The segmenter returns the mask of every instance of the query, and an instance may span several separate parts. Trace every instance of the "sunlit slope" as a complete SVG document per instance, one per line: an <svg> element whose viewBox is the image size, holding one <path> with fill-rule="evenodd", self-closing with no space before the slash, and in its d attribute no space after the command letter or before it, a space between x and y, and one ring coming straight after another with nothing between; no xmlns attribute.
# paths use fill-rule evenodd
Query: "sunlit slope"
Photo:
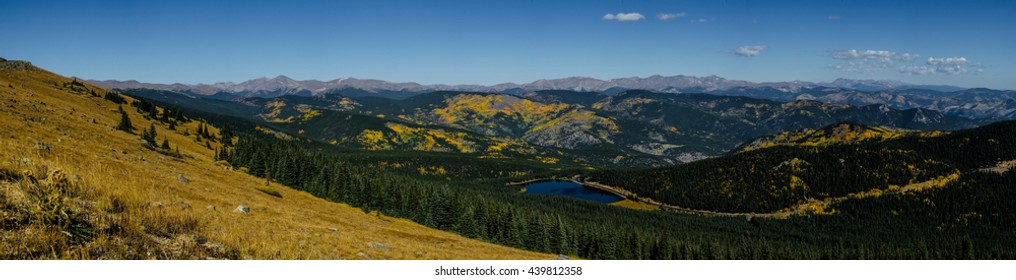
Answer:
<svg viewBox="0 0 1016 280"><path fill-rule="evenodd" d="M907 136L922 137L932 137L950 133L946 131L921 131L901 129L889 127L869 126L843 122L817 129L802 129L782 132L777 134L760 137L742 144L733 151L738 152L743 152L776 146L823 146L883 141Z"/></svg>
<svg viewBox="0 0 1016 280"><path fill-rule="evenodd" d="M267 187L264 180L236 171L213 161L213 149L222 145L214 141L198 141L196 135L203 123L199 121L179 122L173 131L161 122L147 119L128 103L122 105L135 130L133 134L114 129L122 119L117 104L102 97L107 91L33 67L26 62L0 62L0 195L0 259L47 258L100 258L123 259L146 258L373 259L538 259L550 256L485 243L429 228L404 220L376 215L342 204L330 202L273 183ZM171 149L147 148L140 139L143 130L155 125L157 145L167 141ZM250 207L247 214L235 212L239 205ZM209 134L219 134L216 128L208 126Z"/></svg>
<svg viewBox="0 0 1016 280"><path fill-rule="evenodd" d="M839 126L826 127L822 134L833 137L819 137L816 131L808 132L813 136L802 138L802 143L795 143L791 134L782 134L768 137L774 139L787 138L792 142L668 168L593 172L587 175L591 180L632 191L640 197L650 198L663 203L693 209L721 212L748 213L768 213L794 211L802 206L854 197L866 197L881 193L912 189L926 189L926 185L942 185L956 180L959 176L997 167L1016 158L1016 122L1004 121L976 128L945 133L913 132L903 136L887 131L880 134L864 129L852 130ZM848 139L869 138L853 144L846 144Z"/></svg>

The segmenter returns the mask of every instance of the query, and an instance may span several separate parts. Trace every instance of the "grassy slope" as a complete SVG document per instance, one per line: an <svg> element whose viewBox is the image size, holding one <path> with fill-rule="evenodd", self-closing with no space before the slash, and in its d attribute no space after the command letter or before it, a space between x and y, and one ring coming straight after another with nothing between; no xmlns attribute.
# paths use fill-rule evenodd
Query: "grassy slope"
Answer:
<svg viewBox="0 0 1016 280"><path fill-rule="evenodd" d="M0 208L3 212L0 258L206 258L307 259L360 259L367 255L375 259L545 259L551 256L489 244L421 226L406 220L368 214L344 204L334 203L282 186L273 186L283 198L277 198L257 190L265 181L217 165L211 158L212 152L188 137L156 124L160 142L164 136L185 155L183 160L167 157L142 147L137 136L112 129L119 119L115 104L104 99L60 90L58 85L71 80L42 70L27 71L6 69L0 64L0 170L11 176L0 176ZM66 223L50 220L31 197L31 193L57 193L60 204L71 212L74 220L87 225L92 233L83 238L77 235L68 236ZM151 124L129 106L124 106L138 130ZM231 211L239 204L250 206L251 214L245 215ZM19 172L41 178L52 175L35 185ZM177 128L196 132L198 123L192 122ZM59 189L59 182L70 182L74 187ZM189 184L178 180L179 173L189 179ZM370 241L382 244L386 247L368 245ZM61 176L74 179L60 181ZM40 149L40 142L49 149ZM52 191L33 191L42 188Z"/></svg>

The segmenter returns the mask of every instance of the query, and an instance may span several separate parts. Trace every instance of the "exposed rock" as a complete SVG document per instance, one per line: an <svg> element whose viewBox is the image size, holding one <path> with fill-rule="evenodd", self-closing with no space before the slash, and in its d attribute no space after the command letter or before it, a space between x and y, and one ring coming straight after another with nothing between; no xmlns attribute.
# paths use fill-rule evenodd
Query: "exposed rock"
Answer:
<svg viewBox="0 0 1016 280"><path fill-rule="evenodd" d="M5 69L25 71L33 71L39 68L34 67L30 62L26 61L6 60L0 62L0 69Z"/></svg>
<svg viewBox="0 0 1016 280"><path fill-rule="evenodd" d="M206 209L214 211L218 209L217 208L215 205L209 205L205 207L207 208Z"/></svg>
<svg viewBox="0 0 1016 280"><path fill-rule="evenodd" d="M662 143L647 143L643 144L630 145L630 148L640 152L660 156L664 155L667 151L671 149L683 147L683 145L678 145Z"/></svg>
<svg viewBox="0 0 1016 280"><path fill-rule="evenodd" d="M235 212L245 214L249 214L250 210L251 209L247 206L243 205L239 205L232 211Z"/></svg>
<svg viewBox="0 0 1016 280"><path fill-rule="evenodd" d="M570 258L567 255L559 254L557 257L558 260L567 260Z"/></svg>
<svg viewBox="0 0 1016 280"><path fill-rule="evenodd" d="M368 242L368 247L379 250L386 251L390 250L390 248L380 243L374 242Z"/></svg>
<svg viewBox="0 0 1016 280"><path fill-rule="evenodd" d="M704 159L709 158L709 156L704 154L700 152L692 152L688 153L682 153L676 156L675 158L680 161L684 163L687 163Z"/></svg>
<svg viewBox="0 0 1016 280"><path fill-rule="evenodd" d="M179 202L175 204L178 207L182 210L188 210L192 208L191 205L185 202Z"/></svg>
<svg viewBox="0 0 1016 280"><path fill-rule="evenodd" d="M178 180L181 182L186 184L190 182L188 179L181 174L178 175Z"/></svg>
<svg viewBox="0 0 1016 280"><path fill-rule="evenodd" d="M337 228L333 227L327 229L333 232L337 232L338 230Z"/></svg>
<svg viewBox="0 0 1016 280"><path fill-rule="evenodd" d="M369 255L363 252L357 252L356 255L357 256L363 259L369 260L372 258Z"/></svg>

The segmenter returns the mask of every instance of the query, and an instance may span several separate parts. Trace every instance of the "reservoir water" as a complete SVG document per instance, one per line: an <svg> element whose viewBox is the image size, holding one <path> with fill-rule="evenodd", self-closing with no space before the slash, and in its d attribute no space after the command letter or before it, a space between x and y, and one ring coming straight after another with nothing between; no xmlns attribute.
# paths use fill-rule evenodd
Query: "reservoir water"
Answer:
<svg viewBox="0 0 1016 280"><path fill-rule="evenodd" d="M561 195L581 199L589 200L607 204L622 200L621 198L607 192L593 188L584 186L580 184L570 181L549 180L545 181L541 181L524 185L526 194L557 195Z"/></svg>

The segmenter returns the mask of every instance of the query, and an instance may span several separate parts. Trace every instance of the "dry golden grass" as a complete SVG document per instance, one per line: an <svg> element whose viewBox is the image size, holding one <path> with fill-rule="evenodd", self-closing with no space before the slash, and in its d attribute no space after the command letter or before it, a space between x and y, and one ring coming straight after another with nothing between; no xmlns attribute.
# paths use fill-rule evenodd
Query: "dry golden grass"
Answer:
<svg viewBox="0 0 1016 280"><path fill-rule="evenodd" d="M337 259L553 259L551 255L525 251L482 242L422 226L407 220L366 213L344 204L331 202L276 184L264 188L264 180L235 171L213 161L213 152L180 131L197 131L197 121L178 126L177 131L168 131L166 126L156 123L159 143L166 136L174 150L178 147L184 159L164 156L142 146L138 136L113 129L119 120L117 105L101 98L61 90L58 85L71 80L42 70L29 71L6 69L0 65L0 208L1 212L0 258L144 259L151 258ZM138 131L152 124L128 105L125 109ZM239 205L249 206L250 214L243 214L232 211ZM32 194L53 194L51 200L35 199ZM281 198L262 191L276 190ZM372 241L385 246L368 246ZM183 175L189 182L178 180ZM62 215L59 209L72 214ZM105 91L89 86L97 92Z"/></svg>
<svg viewBox="0 0 1016 280"><path fill-rule="evenodd" d="M652 205L647 203L625 199L615 202L609 204L613 206L621 207L638 210L651 211L656 211L660 210L660 206Z"/></svg>

